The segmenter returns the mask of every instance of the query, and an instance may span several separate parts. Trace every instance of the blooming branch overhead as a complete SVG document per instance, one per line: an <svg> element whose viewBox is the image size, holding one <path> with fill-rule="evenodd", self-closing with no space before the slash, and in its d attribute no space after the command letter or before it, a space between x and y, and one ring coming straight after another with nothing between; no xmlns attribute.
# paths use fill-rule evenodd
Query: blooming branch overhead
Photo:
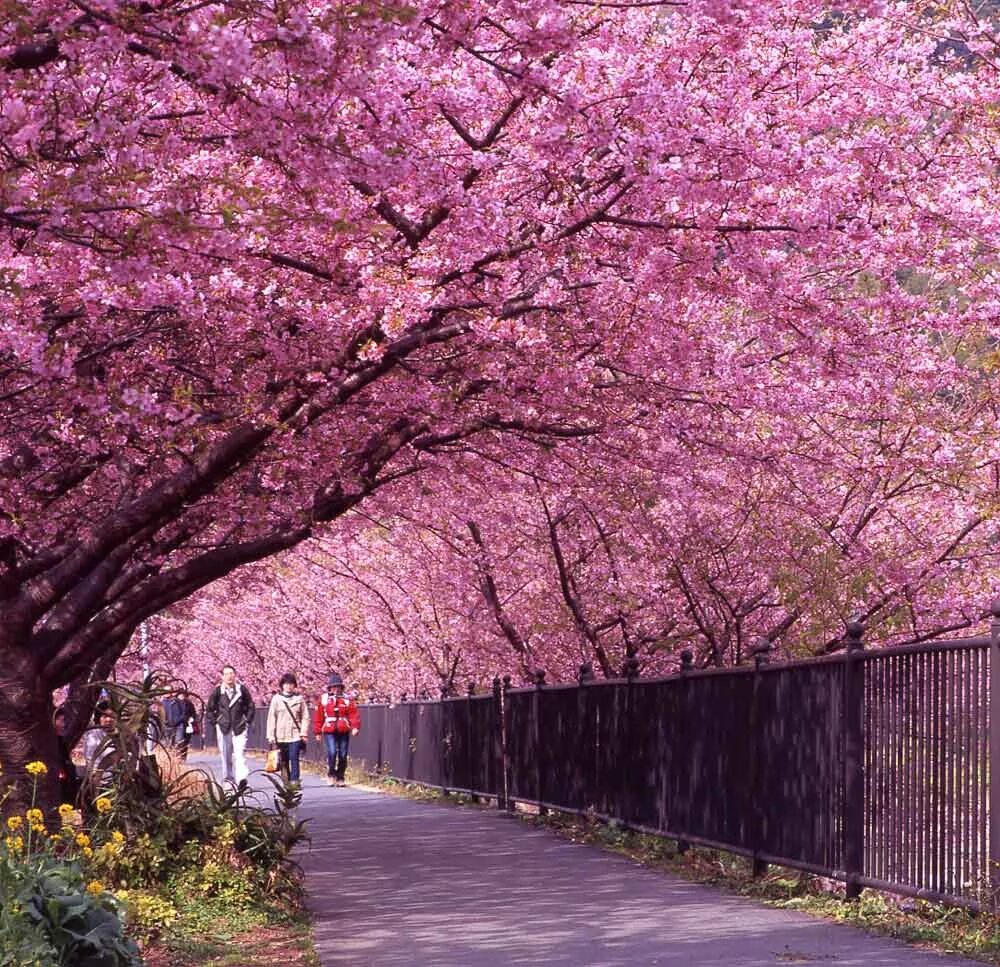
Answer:
<svg viewBox="0 0 1000 967"><path fill-rule="evenodd" d="M848 4L835 19L818 2L638 4L560 2L244 4L39 3L6 7L0 25L0 146L0 509L0 645L10 677L0 687L0 758L16 764L53 751L49 691L107 675L138 623L242 566L296 546L378 498L405 501L442 468L556 480L566 467L632 467L677 486L657 499L656 527L716 491L731 499L756 470L775 470L762 500L779 492L818 512L858 496L843 469L862 452L878 460L869 505L892 506L911 469L932 488L923 521L943 536L959 508L988 521L996 505L994 384L996 191L994 34L965 7ZM841 513L829 537L843 547L858 524ZM804 495L830 485L818 506Z"/></svg>

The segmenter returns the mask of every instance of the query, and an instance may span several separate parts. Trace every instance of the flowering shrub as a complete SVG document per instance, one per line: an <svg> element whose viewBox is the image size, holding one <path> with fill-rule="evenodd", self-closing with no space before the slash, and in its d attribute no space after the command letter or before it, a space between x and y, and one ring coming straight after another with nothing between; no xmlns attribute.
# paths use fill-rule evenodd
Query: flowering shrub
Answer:
<svg viewBox="0 0 1000 967"><path fill-rule="evenodd" d="M135 942L124 935L122 905L88 869L95 854L90 835L76 831L72 823L79 816L68 803L58 809L63 828L49 833L43 812L35 806L34 785L30 807L22 814L9 815L4 825L5 834L0 844L0 963L5 967L59 967L70 964L80 967L133 967L142 963ZM31 762L26 769L34 784L47 770L42 762ZM110 840L113 849L122 845Z"/></svg>
<svg viewBox="0 0 1000 967"><path fill-rule="evenodd" d="M132 967L141 962L135 940L150 941L198 904L211 900L226 913L253 909L263 901L296 902L301 898L300 871L290 854L305 836L303 824L293 817L301 792L274 779L273 807L264 809L248 801L245 789L224 790L197 772L177 772L176 763L163 762L158 770L138 771L135 751L148 723L149 686L132 691L116 685L117 723L106 739L119 753L96 784L85 785L82 812L65 802L48 819L36 803L37 784L47 768L39 761L25 768L32 786L27 808L7 815L0 826L0 967Z"/></svg>
<svg viewBox="0 0 1000 967"><path fill-rule="evenodd" d="M152 939L158 936L175 923L178 918L177 906L169 899L153 891L141 890L120 890L115 893L116 898L126 907L129 932L136 940L144 941Z"/></svg>
<svg viewBox="0 0 1000 967"><path fill-rule="evenodd" d="M306 837L304 825L293 817L301 794L273 779L276 792L272 809L249 805L243 792L209 786L203 795L170 803L164 801L159 809L146 808L141 826L136 823L136 812L130 814L131 827L127 840L119 828L118 814L127 808L121 799L115 801L113 808L96 816L90 829L96 843L89 866L115 889L151 889L161 885L177 897L220 896L239 903L262 897L297 900L300 892L300 871L290 854Z"/></svg>
<svg viewBox="0 0 1000 967"><path fill-rule="evenodd" d="M133 751L147 732L150 706L169 686L154 675L137 687L108 682L107 688L117 715L107 740L118 752L104 785L88 803L89 833L94 842L80 847L94 850L88 859L96 874L115 889L164 889L176 897L217 896L240 902L263 897L296 901L300 893L300 871L290 854L306 836L304 825L293 816L302 794L270 776L275 791L271 808L262 808L248 800L245 790L225 790L196 770L184 769L163 749L157 757L158 769L152 782L148 769L137 767Z"/></svg>

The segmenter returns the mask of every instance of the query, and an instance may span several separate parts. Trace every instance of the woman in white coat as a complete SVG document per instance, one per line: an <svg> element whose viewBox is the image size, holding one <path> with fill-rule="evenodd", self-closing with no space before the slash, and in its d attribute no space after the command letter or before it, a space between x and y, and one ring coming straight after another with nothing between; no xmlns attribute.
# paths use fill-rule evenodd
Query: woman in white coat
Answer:
<svg viewBox="0 0 1000 967"><path fill-rule="evenodd" d="M272 698L267 715L266 738L270 747L279 749L282 774L291 782L298 783L300 779L300 755L307 739L310 719L306 701L297 690L297 680L294 674L286 673L279 679L279 690Z"/></svg>

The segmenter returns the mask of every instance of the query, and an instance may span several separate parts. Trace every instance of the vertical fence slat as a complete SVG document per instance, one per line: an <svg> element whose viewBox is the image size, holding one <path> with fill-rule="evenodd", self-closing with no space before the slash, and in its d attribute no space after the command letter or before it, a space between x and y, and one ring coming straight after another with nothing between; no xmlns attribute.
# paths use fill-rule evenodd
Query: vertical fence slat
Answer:
<svg viewBox="0 0 1000 967"><path fill-rule="evenodd" d="M976 829L976 871L979 881L978 885L980 889L989 888L989 856L988 852L989 832L986 817L986 787L987 751L989 747L989 724L986 702L988 696L986 670L989 666L992 655L983 656L976 654L976 734L978 738L976 744L976 811L975 815Z"/></svg>
<svg viewBox="0 0 1000 967"><path fill-rule="evenodd" d="M884 819L880 802L884 777L881 741L881 718L886 713L881 693L882 677L882 668L880 663L873 661L866 668L866 724L868 741L864 743L869 770L865 775L868 791L866 795L868 824L865 853L870 859L866 867L870 867L871 875L879 878L883 875L878 848Z"/></svg>
<svg viewBox="0 0 1000 967"><path fill-rule="evenodd" d="M930 756L930 710L931 706L930 657L929 653L920 656L920 706L919 713L920 725L918 735L918 758L920 764L918 786L918 854L920 861L917 881L922 885L929 883L931 872L929 826L931 820L929 794Z"/></svg>
<svg viewBox="0 0 1000 967"><path fill-rule="evenodd" d="M864 688L866 669L863 660L862 624L850 621L847 628L847 649L845 659L845 694L844 791L845 798L844 815L844 855L848 898L857 898L861 891L859 879L863 872L864 850L864 817L865 813L863 764L864 760Z"/></svg>
<svg viewBox="0 0 1000 967"><path fill-rule="evenodd" d="M755 670L753 677L749 730L750 752L750 780L747 784L749 799L745 813L750 829L748 844L752 851L752 876L759 877L766 873L768 864L760 858L760 853L764 851L766 839L766 815L764 806L766 795L764 779L763 758L765 751L765 732L761 707L763 700L762 668L767 664L771 644L765 639L757 643L754 655Z"/></svg>
<svg viewBox="0 0 1000 967"><path fill-rule="evenodd" d="M892 670L891 706L892 726L892 754L893 798L892 825L894 829L899 830L903 827L903 800L902 796L903 770L902 752L903 746L901 730L903 715L901 696L903 689L902 680L901 655L892 655L889 659L889 665ZM906 841L897 832L893 839L892 868L889 872L889 879L898 880L902 874L902 856Z"/></svg>
<svg viewBox="0 0 1000 967"><path fill-rule="evenodd" d="M867 737L867 743L877 740L879 751L879 758L882 775L879 785L879 800L878 804L879 820L878 826L880 834L878 844L880 879L887 880L890 875L890 839L889 832L891 828L891 715L890 692L890 666L885 660L878 662L879 679L878 698L879 706L877 710L878 737ZM871 670L870 662L866 669Z"/></svg>
<svg viewBox="0 0 1000 967"><path fill-rule="evenodd" d="M991 638L989 668L990 709L989 722L989 763L984 775L989 777L989 835L988 876L991 902L995 910L1000 904L1000 782L993 781L992 770L1000 765L1000 598L992 602Z"/></svg>
<svg viewBox="0 0 1000 967"><path fill-rule="evenodd" d="M947 853L949 868L949 873L944 892L952 895L958 894L962 878L956 873L959 868L956 831L958 811L958 795L956 770L958 757L958 740L957 723L959 714L956 688L959 672L958 654L953 652L947 653L948 675L946 685L947 696L946 707L948 738L946 766L948 815L947 824L948 832Z"/></svg>
<svg viewBox="0 0 1000 967"><path fill-rule="evenodd" d="M959 719L957 776L958 780L958 818L957 837L959 890L963 892L970 880L970 855L971 851L968 847L971 829L970 822L970 776L972 763L970 753L971 730L970 725L970 710L971 654L962 653L959 657L960 672L957 676Z"/></svg>
<svg viewBox="0 0 1000 967"><path fill-rule="evenodd" d="M936 756L935 743L936 725L937 663L938 653L930 652L926 657L926 720L924 738L926 769L924 792L926 807L926 843L925 848L927 860L925 883L929 889L935 889L938 865L936 848L939 819L937 815L936 786Z"/></svg>

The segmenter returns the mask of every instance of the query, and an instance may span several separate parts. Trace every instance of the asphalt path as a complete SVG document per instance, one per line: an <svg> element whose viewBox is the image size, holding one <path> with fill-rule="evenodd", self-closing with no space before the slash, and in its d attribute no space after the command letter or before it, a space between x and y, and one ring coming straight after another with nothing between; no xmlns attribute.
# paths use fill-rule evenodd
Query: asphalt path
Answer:
<svg viewBox="0 0 1000 967"><path fill-rule="evenodd" d="M958 967L976 962L916 948L790 911L774 909L654 870L591 846L571 843L496 811L452 808L413 801L359 788L329 788L320 777L306 776L301 814L310 818L312 847L302 855L318 953L324 967L430 967L434 965L550 965L554 967L657 965L684 967L760 967L764 965L817 964L844 967Z"/></svg>

